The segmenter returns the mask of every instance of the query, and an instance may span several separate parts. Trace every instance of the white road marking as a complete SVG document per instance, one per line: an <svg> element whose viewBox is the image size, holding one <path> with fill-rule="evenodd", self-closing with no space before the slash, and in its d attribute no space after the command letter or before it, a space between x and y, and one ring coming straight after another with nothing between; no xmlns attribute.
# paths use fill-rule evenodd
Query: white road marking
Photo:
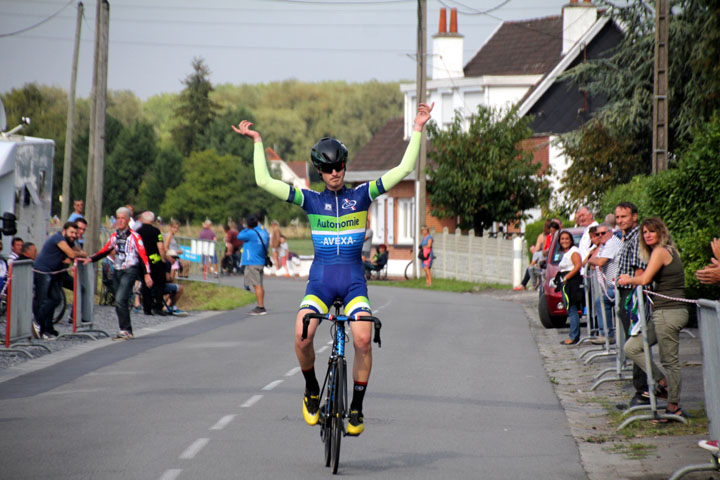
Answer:
<svg viewBox="0 0 720 480"><path fill-rule="evenodd" d="M263 387L262 390L266 391L270 391L283 382L283 380L276 380Z"/></svg>
<svg viewBox="0 0 720 480"><path fill-rule="evenodd" d="M209 429L211 430L221 430L231 422L237 415L233 414L231 415L227 415L223 417L214 425Z"/></svg>
<svg viewBox="0 0 720 480"><path fill-rule="evenodd" d="M315 352L317 353L321 353L325 351L330 347L326 345L322 347Z"/></svg>
<svg viewBox="0 0 720 480"><path fill-rule="evenodd" d="M240 406L244 408L248 408L250 407L260 400L263 396L264 395L254 395L244 403Z"/></svg>
<svg viewBox="0 0 720 480"><path fill-rule="evenodd" d="M178 478L182 471L182 469L170 469L163 473L159 480L174 480Z"/></svg>
<svg viewBox="0 0 720 480"><path fill-rule="evenodd" d="M179 457L181 459L193 459L209 442L210 438L201 438L192 443Z"/></svg>
<svg viewBox="0 0 720 480"><path fill-rule="evenodd" d="M301 371L300 367L295 367L287 372L285 375L287 377L294 375L299 372Z"/></svg>

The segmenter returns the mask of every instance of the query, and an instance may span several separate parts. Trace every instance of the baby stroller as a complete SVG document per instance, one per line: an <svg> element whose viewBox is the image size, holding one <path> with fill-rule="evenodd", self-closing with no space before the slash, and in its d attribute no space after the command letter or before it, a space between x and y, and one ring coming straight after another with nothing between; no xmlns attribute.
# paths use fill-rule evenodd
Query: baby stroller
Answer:
<svg viewBox="0 0 720 480"><path fill-rule="evenodd" d="M102 281L99 304L102 305L109 305L111 306L115 304L114 277L114 267L112 261L106 257L101 263L102 277Z"/></svg>

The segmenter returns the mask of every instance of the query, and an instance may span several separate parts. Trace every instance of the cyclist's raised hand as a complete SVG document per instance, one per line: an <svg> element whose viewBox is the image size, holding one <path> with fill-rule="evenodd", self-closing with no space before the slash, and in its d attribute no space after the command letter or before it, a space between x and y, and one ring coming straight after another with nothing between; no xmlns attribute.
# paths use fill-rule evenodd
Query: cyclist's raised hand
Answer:
<svg viewBox="0 0 720 480"><path fill-rule="evenodd" d="M434 106L434 101L432 104L428 105L424 103L421 103L418 108L418 112L414 121L414 131L422 131L422 128L431 117L431 112Z"/></svg>
<svg viewBox="0 0 720 480"><path fill-rule="evenodd" d="M260 133L249 128L254 124L247 120L244 120L239 123L237 127L235 125L231 125L232 128L236 133L247 136L251 138L256 142L260 142L262 141Z"/></svg>

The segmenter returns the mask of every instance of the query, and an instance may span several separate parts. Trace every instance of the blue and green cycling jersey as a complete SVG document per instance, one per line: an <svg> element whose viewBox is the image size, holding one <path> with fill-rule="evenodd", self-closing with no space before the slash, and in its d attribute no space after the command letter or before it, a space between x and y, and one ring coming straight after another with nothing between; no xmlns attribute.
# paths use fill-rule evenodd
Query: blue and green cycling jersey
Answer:
<svg viewBox="0 0 720 480"><path fill-rule="evenodd" d="M326 265L341 264L361 264L361 252L366 229L367 212L373 200L385 192L381 178L372 182L368 182L352 189L345 187L336 192L326 189L320 193L310 190L299 190L291 187L287 201L302 207L308 215L315 254L314 263Z"/></svg>

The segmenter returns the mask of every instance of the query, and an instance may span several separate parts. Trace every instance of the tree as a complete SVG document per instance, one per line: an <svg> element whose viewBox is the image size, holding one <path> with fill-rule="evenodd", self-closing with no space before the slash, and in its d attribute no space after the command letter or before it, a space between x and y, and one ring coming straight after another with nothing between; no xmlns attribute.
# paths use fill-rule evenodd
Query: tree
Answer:
<svg viewBox="0 0 720 480"><path fill-rule="evenodd" d="M194 152L184 159L182 168L183 180L178 186L168 191L160 211L165 218L174 217L182 220L199 221L208 218L217 223L223 223L227 217L238 218L253 213L265 214L272 203L283 203L274 197L257 187L254 177L254 172L251 166L243 164L238 158L231 155L219 155L210 149L202 152ZM289 210L290 205L286 204Z"/></svg>
<svg viewBox="0 0 720 480"><path fill-rule="evenodd" d="M185 156L198 149L198 142L209 126L218 107L210 98L213 88L209 78L210 71L201 58L194 58L192 62L193 72L184 81L185 87L180 95L179 104L175 111L175 115L179 122L172 131L172 137L179 151Z"/></svg>
<svg viewBox="0 0 720 480"><path fill-rule="evenodd" d="M440 130L434 122L429 125L428 132L432 145L428 153L432 168L428 167L428 196L433 207L432 214L440 218L459 217L459 227L465 229L473 228L480 232L490 227L493 222L512 223L527 217L522 213L547 201L550 191L548 181L538 175L539 165L532 163L532 154L519 148L521 141L531 136L530 117L519 118L515 109L504 111L480 106L477 113L471 117L469 131L463 132L464 119L458 114L447 130Z"/></svg>
<svg viewBox="0 0 720 480"><path fill-rule="evenodd" d="M617 185L629 182L633 176L639 173L649 173L649 164L644 162L641 156L633 151L630 140L611 135L599 119L592 119L577 132L563 137L562 142L563 152L573 161L562 176L560 192L566 195L569 204L564 206L573 212L581 205L597 206L605 192Z"/></svg>
<svg viewBox="0 0 720 480"><path fill-rule="evenodd" d="M164 148L159 151L152 166L147 170L138 191L137 204L138 209L148 209L157 210L164 200L168 191L178 186L183 181L182 170L183 158L177 150L172 148Z"/></svg>
<svg viewBox="0 0 720 480"><path fill-rule="evenodd" d="M149 165L154 164L156 157L156 140L153 129L149 124L142 122L136 122L130 127L122 130L112 151L107 158L104 172L103 199L103 213L111 214L120 206L137 201L137 196L141 181Z"/></svg>
<svg viewBox="0 0 720 480"><path fill-rule="evenodd" d="M247 165L252 165L253 146L252 142L248 142L247 139L237 134L231 129L231 125L237 125L241 120L246 119L253 121L253 116L249 111L242 107L231 107L215 117L209 125L205 132L198 139L197 146L199 151L204 150L213 150L220 155L230 154L240 158Z"/></svg>

